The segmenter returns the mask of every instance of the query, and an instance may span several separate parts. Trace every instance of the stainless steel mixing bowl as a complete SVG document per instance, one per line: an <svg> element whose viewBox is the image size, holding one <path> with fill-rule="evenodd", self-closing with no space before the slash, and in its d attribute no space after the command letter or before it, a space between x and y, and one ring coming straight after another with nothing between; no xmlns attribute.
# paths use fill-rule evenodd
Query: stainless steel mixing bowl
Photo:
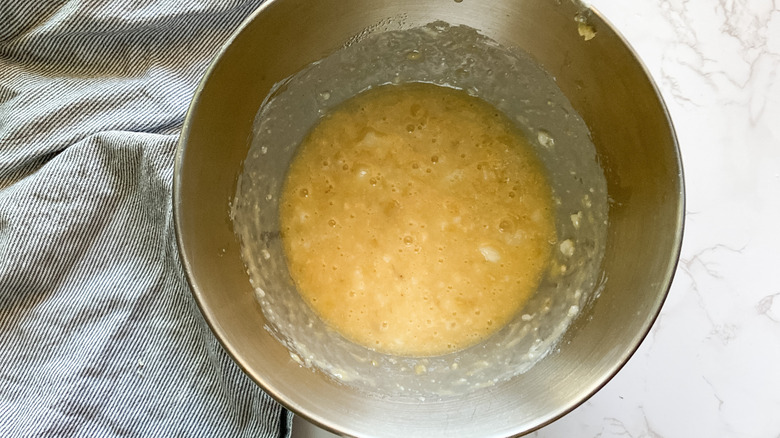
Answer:
<svg viewBox="0 0 780 438"><path fill-rule="evenodd" d="M481 437L518 435L539 428L576 407L606 383L629 359L649 330L662 305L674 273L682 237L684 195L681 163L672 124L657 89L632 50L599 14L569 0L276 0L266 3L244 23L215 60L196 93L181 134L174 176L174 212L180 255L196 299L213 332L244 371L275 398L296 413L329 430L351 436ZM462 398L412 403L388 397L371 397L298 365L287 350L264 329L265 319L248 281L230 219L230 203L248 150L255 114L273 84L337 49L355 36L390 26L417 27L437 20L474 27L503 45L524 48L550 73L589 127L607 180L610 201L608 239L603 267L606 284L599 298L581 312L556 350L529 371L494 387L477 390ZM585 40L580 30L596 29L595 39Z"/></svg>

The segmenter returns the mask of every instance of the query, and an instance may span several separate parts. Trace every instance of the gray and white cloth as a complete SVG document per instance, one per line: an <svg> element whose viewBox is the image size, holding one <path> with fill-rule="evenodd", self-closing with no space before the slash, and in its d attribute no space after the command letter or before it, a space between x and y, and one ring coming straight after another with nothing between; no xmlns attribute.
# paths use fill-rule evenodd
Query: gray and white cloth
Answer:
<svg viewBox="0 0 780 438"><path fill-rule="evenodd" d="M215 437L289 437L292 416L262 391L229 359L209 330L191 296L178 258L172 221L171 185L176 140L193 92L220 45L263 0L0 0L0 437L182 436Z"/></svg>

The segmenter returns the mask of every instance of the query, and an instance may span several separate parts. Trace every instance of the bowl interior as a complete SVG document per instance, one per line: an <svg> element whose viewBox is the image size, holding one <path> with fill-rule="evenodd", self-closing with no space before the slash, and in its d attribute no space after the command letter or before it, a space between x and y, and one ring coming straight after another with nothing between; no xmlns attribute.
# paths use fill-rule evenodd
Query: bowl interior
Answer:
<svg viewBox="0 0 780 438"><path fill-rule="evenodd" d="M194 99L181 135L174 177L174 215L181 257L196 299L212 330L239 365L273 397L313 422L341 434L359 436L510 436L533 430L568 412L605 384L628 359L649 330L665 298L679 254L683 220L683 182L678 147L666 109L649 76L626 43L598 14L568 1L505 1L489 2L438 0L371 0L275 0L264 4L239 30L211 66ZM358 34L419 26L437 20L473 27L504 45L524 49L550 73L589 127L607 181L610 200L608 237L603 265L604 289L571 325L559 347L529 371L506 382L479 390L462 399L414 403L366 395L298 365L264 327L265 319L247 278L230 218L230 206L250 143L253 123L258 108L275 83L343 46ZM587 41L580 34L583 20L597 34Z"/></svg>

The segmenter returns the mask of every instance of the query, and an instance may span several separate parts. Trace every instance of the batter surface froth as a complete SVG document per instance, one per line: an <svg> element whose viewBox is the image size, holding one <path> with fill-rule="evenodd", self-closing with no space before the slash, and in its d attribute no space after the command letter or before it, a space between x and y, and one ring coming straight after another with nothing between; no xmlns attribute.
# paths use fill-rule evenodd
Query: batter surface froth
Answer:
<svg viewBox="0 0 780 438"><path fill-rule="evenodd" d="M556 239L551 191L542 165L520 131L496 108L460 90L423 83L379 86L350 99L325 116L306 137L289 168L279 209L283 243L291 275L304 300L325 322L348 339L378 351L405 356L432 356L463 349L489 336L511 320L535 290L548 263Z"/></svg>

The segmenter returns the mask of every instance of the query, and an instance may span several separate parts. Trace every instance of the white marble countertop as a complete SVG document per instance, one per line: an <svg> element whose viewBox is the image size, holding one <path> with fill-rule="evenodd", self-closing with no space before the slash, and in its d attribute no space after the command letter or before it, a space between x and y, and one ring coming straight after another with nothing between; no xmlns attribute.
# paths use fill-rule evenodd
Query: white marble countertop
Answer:
<svg viewBox="0 0 780 438"><path fill-rule="evenodd" d="M780 437L780 280L780 235L776 223L780 215L780 2L774 0L594 0L589 2L621 32L637 52L662 92L676 129L683 158L686 181L686 225L681 260L668 298L656 323L636 354L609 384L579 408L530 437L664 437ZM332 435L297 420L294 437L327 437Z"/></svg>

